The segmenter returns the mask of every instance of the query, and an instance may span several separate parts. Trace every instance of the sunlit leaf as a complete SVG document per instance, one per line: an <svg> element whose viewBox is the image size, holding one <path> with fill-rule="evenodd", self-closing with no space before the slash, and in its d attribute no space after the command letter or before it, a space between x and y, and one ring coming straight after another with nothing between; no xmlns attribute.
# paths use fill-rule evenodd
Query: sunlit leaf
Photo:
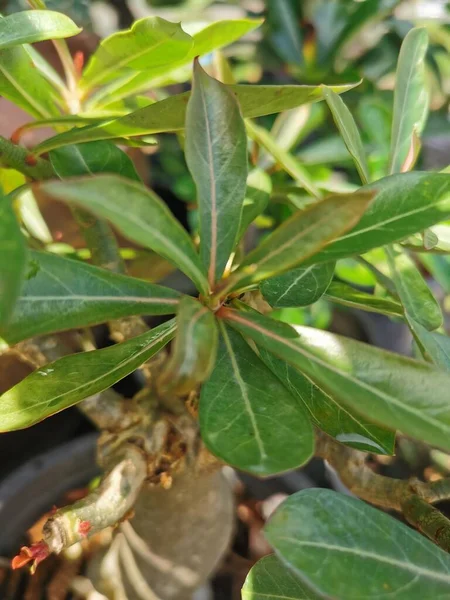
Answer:
<svg viewBox="0 0 450 600"><path fill-rule="evenodd" d="M368 311L395 317L403 317L403 309L401 304L397 301L391 298L378 296L357 289L345 283L337 281L332 281L326 291L325 297L329 300L338 304L352 308Z"/></svg>
<svg viewBox="0 0 450 600"><path fill-rule="evenodd" d="M31 10L17 12L0 19L0 51L19 45L53 39L67 38L77 34L82 30L67 16L58 12L46 10Z"/></svg>

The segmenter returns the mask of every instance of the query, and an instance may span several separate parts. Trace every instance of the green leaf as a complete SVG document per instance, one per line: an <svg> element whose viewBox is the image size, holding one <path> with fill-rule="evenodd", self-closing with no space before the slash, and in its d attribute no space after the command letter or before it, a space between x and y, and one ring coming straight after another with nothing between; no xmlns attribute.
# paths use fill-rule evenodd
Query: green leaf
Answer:
<svg viewBox="0 0 450 600"><path fill-rule="evenodd" d="M49 118L53 116L61 116L54 101L54 89L34 65L30 56L24 48L16 47L0 51L0 95L6 98L32 116L36 118ZM0 17L0 25L2 20Z"/></svg>
<svg viewBox="0 0 450 600"><path fill-rule="evenodd" d="M10 197L3 195L0 190L0 325L5 325L9 320L21 289L25 272L26 262L26 248L25 241L13 210Z"/></svg>
<svg viewBox="0 0 450 600"><path fill-rule="evenodd" d="M408 32L402 44L397 65L396 81L394 97L394 108L391 138L391 148L389 166L390 173L401 172L403 168L413 145L413 135L419 136L425 124L428 111L428 96L425 69L425 59L428 46L428 34L425 28L414 28Z"/></svg>
<svg viewBox="0 0 450 600"><path fill-rule="evenodd" d="M395 284L398 296L405 309L406 314L430 331L438 328L442 325L443 317L439 304L426 283L413 260L404 251L396 252L392 247L387 247L386 252L392 278Z"/></svg>
<svg viewBox="0 0 450 600"><path fill-rule="evenodd" d="M145 71L127 75L108 85L93 96L93 101L95 105L117 101L134 94L146 91L150 88L172 83L171 77L176 73L176 82L181 83L188 80L191 76L191 68L186 68L180 76L180 68L188 66L196 57L208 54L220 48L233 42L257 27L263 22L259 19L235 19L213 22L192 35L193 44L190 51L181 59L170 63L152 67L148 65Z"/></svg>
<svg viewBox="0 0 450 600"><path fill-rule="evenodd" d="M247 181L247 187L245 195L240 224L237 240L240 240L247 230L250 225L259 215L263 213L269 202L272 189L272 185L271 178L261 169L255 168L248 174Z"/></svg>
<svg viewBox="0 0 450 600"><path fill-rule="evenodd" d="M185 395L193 390L208 377L214 365L216 358L218 339L218 332L216 320L213 313L209 309L193 298L186 296L180 300L177 316L177 332L171 356L158 380L158 387L165 392L174 393L178 395Z"/></svg>
<svg viewBox="0 0 450 600"><path fill-rule="evenodd" d="M295 180L298 185L306 190L313 196L320 197L320 192L316 187L309 174L299 161L286 150L278 144L269 132L262 127L260 127L251 122L247 121L246 125L249 136L272 155L276 162Z"/></svg>
<svg viewBox="0 0 450 600"><path fill-rule="evenodd" d="M326 291L325 298L331 301L348 307L386 315L390 316L403 318L404 314L402 305L394 299L377 296L359 290L345 283L337 281L332 281Z"/></svg>
<svg viewBox="0 0 450 600"><path fill-rule="evenodd" d="M77 403L87 397L107 389L133 371L154 355L172 339L175 332L175 323L171 321L130 340L104 349L67 356L35 371L0 397L0 431L5 432L29 427L49 416Z"/></svg>
<svg viewBox="0 0 450 600"><path fill-rule="evenodd" d="M200 253L211 287L221 276L235 245L239 229L246 188L247 170L247 138L244 124L236 98L225 85L207 75L196 60L194 68L193 89L188 104L186 116L185 151L187 164L195 182L199 207Z"/></svg>
<svg viewBox="0 0 450 600"><path fill-rule="evenodd" d="M349 152L352 156L363 184L369 183L370 179L370 175L364 148L359 131L351 113L342 99L330 88L324 86L323 94L333 116L333 118Z"/></svg>
<svg viewBox="0 0 450 600"><path fill-rule="evenodd" d="M29 43L33 43L45 40L67 38L78 34L81 30L71 19L62 13L46 10L28 10L14 13L10 15L0 19L0 51L19 45Z"/></svg>
<svg viewBox="0 0 450 600"><path fill-rule="evenodd" d="M200 426L203 441L211 452L231 465L259 476L268 476L299 467L311 458L313 451L313 431L307 412L303 406L295 400L277 378L272 374L239 334L221 324L221 337L216 365L208 381L202 386L200 402Z"/></svg>
<svg viewBox="0 0 450 600"><path fill-rule="evenodd" d="M48 154L55 172L62 179L70 177L101 173L110 173L120 175L128 179L140 181L140 178L136 171L134 164L127 154L112 143L104 141L100 141L68 146L53 150Z"/></svg>
<svg viewBox="0 0 450 600"><path fill-rule="evenodd" d="M434 364L443 370L450 371L450 338L446 335L436 332L431 332L408 316L407 321L421 352L425 359Z"/></svg>
<svg viewBox="0 0 450 600"><path fill-rule="evenodd" d="M191 92L186 92L181 94L174 95L117 119L111 119L100 125L78 128L55 136L36 146L35 152L42 154L58 147L73 143L123 137L134 137L162 132L179 131L183 130L185 125L186 107ZM322 100L322 90L321 86L272 85L236 85L227 86L236 96L241 108L242 115L246 118L253 118L287 110L305 104ZM355 84L333 86L335 92L342 93L353 88Z"/></svg>
<svg viewBox="0 0 450 600"><path fill-rule="evenodd" d="M261 359L280 380L293 396L299 400L307 409L314 424L326 433L344 444L362 451L379 454L390 455L394 454L395 440L395 433L385 428L372 423L359 415L323 392L297 370L284 361L277 358L265 348L259 347L258 351Z"/></svg>
<svg viewBox="0 0 450 600"><path fill-rule="evenodd" d="M267 5L267 22L269 29L269 33L268 37L272 44L274 51L286 62L300 66L303 64L302 31L298 24L300 18L298 13L295 9L291 0L268 0Z"/></svg>
<svg viewBox="0 0 450 600"><path fill-rule="evenodd" d="M148 17L136 21L129 30L117 32L103 40L88 62L80 84L81 88L88 89L107 82L125 73L134 75L136 71L161 68L170 68L172 62L177 62L188 54L193 44L192 38L184 32L179 23L173 23L158 17Z"/></svg>
<svg viewBox="0 0 450 600"><path fill-rule="evenodd" d="M261 286L261 291L268 302L273 308L307 306L317 301L326 291L330 283L334 273L335 263L331 262L318 265L312 265L308 267L295 269L289 271L279 276L271 278L263 282Z"/></svg>
<svg viewBox="0 0 450 600"><path fill-rule="evenodd" d="M412 172L387 177L360 189L360 191L377 191L375 198L357 225L327 245L323 251L313 257L311 261L315 263L339 259L358 254L363 254L374 248L398 241L450 217L450 175L438 173Z"/></svg>
<svg viewBox="0 0 450 600"><path fill-rule="evenodd" d="M258 314L245 315L226 309L222 309L221 316L227 318L232 326L299 370L328 395L371 421L399 430L424 442L450 450L450 408L447 389L450 384L450 376L427 364L373 347L360 342L319 330L298 326L294 328Z"/></svg>
<svg viewBox="0 0 450 600"><path fill-rule="evenodd" d="M320 600L321 596L319 596L313 592L287 567L274 555L270 555L262 558L252 567L245 581L242 591L242 600Z"/></svg>
<svg viewBox="0 0 450 600"><path fill-rule="evenodd" d="M402 246L414 250L414 252L429 252L441 254L450 254L450 225L446 224L439 224L441 225L436 225L420 233L418 233L402 241ZM430 244L426 237L434 239L433 244Z"/></svg>
<svg viewBox="0 0 450 600"><path fill-rule="evenodd" d="M450 558L448 554L415 531L388 515L354 498L323 489L309 489L293 494L279 507L265 528L266 537L284 563L321 595L339 600L419 600L423 598L447 598L450 593Z"/></svg>
<svg viewBox="0 0 450 600"><path fill-rule="evenodd" d="M299 265L319 251L326 243L351 227L359 220L373 197L373 193L358 193L339 195L333 195L322 201L314 204L306 210L297 212L260 243L258 247L248 254L234 275L234 284L232 289L241 288L249 284L258 282Z"/></svg>
<svg viewBox="0 0 450 600"><path fill-rule="evenodd" d="M179 302L179 294L171 289L126 276L113 273L76 260L65 258L48 253L29 251L28 275L17 302L10 322L0 329L0 335L10 344L32 337L69 329L88 326L132 315L162 315L175 313Z"/></svg>
<svg viewBox="0 0 450 600"><path fill-rule="evenodd" d="M60 181L46 181L34 185L35 193L78 206L91 212L101 218L109 220L126 238L156 252L180 268L198 287L204 293L208 292L208 284L197 253L188 235L158 196L140 184L114 175L99 175Z"/></svg>

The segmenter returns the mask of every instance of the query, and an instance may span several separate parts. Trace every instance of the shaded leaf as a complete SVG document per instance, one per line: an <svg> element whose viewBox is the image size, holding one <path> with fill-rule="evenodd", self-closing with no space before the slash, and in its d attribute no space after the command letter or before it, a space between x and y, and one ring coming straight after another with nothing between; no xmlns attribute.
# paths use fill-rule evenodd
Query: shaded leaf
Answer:
<svg viewBox="0 0 450 600"><path fill-rule="evenodd" d="M358 193L339 195L333 195L322 201L314 204L304 211L298 211L281 225L267 237L251 252L247 255L234 275L234 280L233 290L263 280L299 265L315 254L331 240L351 227L360 219L373 197L373 193Z"/></svg>
<svg viewBox="0 0 450 600"><path fill-rule="evenodd" d="M159 389L168 392L185 395L194 389L208 377L214 365L216 358L218 338L218 332L216 320L213 314L209 309L193 298L186 296L180 300L177 316L177 333L173 347L171 356L158 380Z"/></svg>
<svg viewBox="0 0 450 600"><path fill-rule="evenodd" d="M245 581L242 591L242 596L243 600L320 600L321 596L319 596L313 592L279 559L274 555L270 555L262 558L252 567Z"/></svg>
<svg viewBox="0 0 450 600"><path fill-rule="evenodd" d="M81 207L101 218L109 220L125 237L160 254L174 264L193 280L200 291L207 293L208 285L198 255L188 235L158 196L140 184L114 175L98 175L61 181L47 181L34 185L35 193Z"/></svg>
<svg viewBox="0 0 450 600"><path fill-rule="evenodd" d="M172 320L130 340L104 349L67 356L35 371L0 397L0 431L10 431L28 427L51 415L77 403L87 397L107 389L137 368L167 344L175 333L175 323Z"/></svg>
<svg viewBox="0 0 450 600"><path fill-rule="evenodd" d="M393 248L387 247L386 252L392 278L395 284L398 295L406 313L413 319L428 330L433 330L439 328L443 321L443 317L439 304L433 295L414 262L404 251L396 252Z"/></svg>
<svg viewBox="0 0 450 600"><path fill-rule="evenodd" d="M437 367L450 372L450 339L448 336L438 332L431 332L408 316L407 321L422 354L427 361L434 363Z"/></svg>
<svg viewBox="0 0 450 600"><path fill-rule="evenodd" d="M301 29L299 26L300 17L295 10L291 0L267 0L267 22L269 29L268 37L272 44L274 50L285 62L297 65L303 65L302 38Z"/></svg>
<svg viewBox="0 0 450 600"><path fill-rule="evenodd" d="M338 304L361 310L397 317L404 317L403 309L401 304L392 298L387 298L361 291L345 283L337 281L332 281L326 291L325 298Z"/></svg>
<svg viewBox="0 0 450 600"><path fill-rule="evenodd" d="M450 450L450 408L447 389L450 384L450 376L427 364L382 350L351 339L307 327L292 327L255 313L243 315L229 309L222 309L220 315L228 320L232 326L299 370L328 395L371 421L403 432L422 441Z"/></svg>
<svg viewBox="0 0 450 600"><path fill-rule="evenodd" d="M272 374L239 334L225 327L222 322L220 329L221 337L216 365L210 377L202 387L200 402L200 426L203 441L211 452L231 465L259 476L271 475L295 468L305 463L313 454L313 436L312 427L306 409L294 399L277 378Z"/></svg>
<svg viewBox="0 0 450 600"><path fill-rule="evenodd" d="M331 111L333 118L344 141L348 150L352 156L363 184L367 184L370 179L369 170L363 145L359 131L351 113L342 99L330 88L324 86L324 97Z"/></svg>
<svg viewBox="0 0 450 600"><path fill-rule="evenodd" d="M265 348L259 347L258 352L263 361L290 392L294 398L298 399L307 409L314 424L326 433L340 442L356 449L371 453L392 455L395 447L395 433L387 429L370 422L323 392L296 369L284 361L276 357Z"/></svg>
<svg viewBox="0 0 450 600"><path fill-rule="evenodd" d="M187 164L196 184L199 209L200 253L211 286L220 278L236 243L246 188L247 170L247 139L244 124L236 98L225 85L207 75L196 60L194 68L193 90L189 100L186 116L185 151Z"/></svg>
<svg viewBox="0 0 450 600"><path fill-rule="evenodd" d="M247 185L242 212L239 230L237 239L240 240L250 225L259 215L263 213L269 202L272 189L272 185L271 178L261 169L255 168L248 174L247 181Z"/></svg>
<svg viewBox="0 0 450 600"><path fill-rule="evenodd" d="M26 249L25 240L21 232L9 197L4 195L0 192L0 325L5 325L9 320L22 286L25 273L26 261Z"/></svg>
<svg viewBox="0 0 450 600"><path fill-rule="evenodd" d="M100 173L110 173L119 175L140 182L140 178L136 171L134 164L127 154L112 143L104 141L86 143L67 146L53 150L49 153L49 157L56 174L62 179L77 176Z"/></svg>
<svg viewBox="0 0 450 600"><path fill-rule="evenodd" d="M193 44L192 38L184 32L179 23L173 23L158 17L148 17L136 21L129 30L117 32L104 39L91 57L84 71L80 86L85 89L104 83L125 73L134 75L136 71L165 67L170 68L171 63L178 61L187 55Z"/></svg>
<svg viewBox="0 0 450 600"><path fill-rule="evenodd" d="M36 146L35 151L41 154L58 147L72 143L124 137L133 137L163 132L184 130L186 111L186 106L189 100L190 92L180 94L174 95L117 119L111 119L99 125L74 129L51 138ZM241 108L242 115L247 118L253 118L287 110L308 103L322 100L322 90L321 86L257 85L237 85L227 86L236 96ZM342 93L353 88L356 84L333 86L335 92Z"/></svg>
<svg viewBox="0 0 450 600"><path fill-rule="evenodd" d="M298 575L322 595L340 600L420 600L424 598L446 598L450 592L450 558L447 553L401 522L355 498L324 489L310 489L293 494L277 510L265 528L266 536L278 555Z"/></svg>
<svg viewBox="0 0 450 600"><path fill-rule="evenodd" d="M414 172L390 176L364 187L359 191L372 190L378 192L366 212L354 227L326 246L323 251L313 257L312 262L321 262L338 259L357 254L363 254L376 247L398 241L450 217L450 175L439 173Z"/></svg>
<svg viewBox="0 0 450 600"><path fill-rule="evenodd" d="M0 50L7 49L19 45L37 42L45 40L66 38L78 34L81 30L70 18L63 14L58 12L46 10L28 10L14 13L0 19Z"/></svg>
<svg viewBox="0 0 450 600"><path fill-rule="evenodd" d="M289 271L279 276L271 278L263 282L261 286L261 291L270 305L274 308L305 306L312 304L318 300L326 291L330 283L334 273L335 263L331 262L318 265L312 265L308 267L295 269Z"/></svg>
<svg viewBox="0 0 450 600"><path fill-rule="evenodd" d="M403 41L398 59L394 97L394 107L391 138L391 148L389 166L390 173L401 172L414 142L414 135L420 135L426 120L428 109L428 96L425 72L425 59L428 46L428 34L425 28L414 28L409 31Z"/></svg>
<svg viewBox="0 0 450 600"><path fill-rule="evenodd" d="M179 294L173 290L141 280L113 273L76 260L68 259L49 253L29 251L28 274L9 323L0 329L0 334L8 343L13 344L21 340L58 331L88 326L131 315L157 315L172 314L176 312L179 300Z"/></svg>

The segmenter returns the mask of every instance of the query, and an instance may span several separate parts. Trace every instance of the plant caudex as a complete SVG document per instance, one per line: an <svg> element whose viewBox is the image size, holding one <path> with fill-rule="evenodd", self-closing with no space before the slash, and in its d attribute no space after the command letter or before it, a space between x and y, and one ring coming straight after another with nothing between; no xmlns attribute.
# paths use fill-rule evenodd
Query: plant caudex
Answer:
<svg viewBox="0 0 450 600"><path fill-rule="evenodd" d="M352 86L250 86L219 82L194 61L192 92L159 100L127 113L123 99L162 80L197 56L211 51L259 25L256 21L237 22L233 31L218 23L190 37L179 26L159 19L146 19L104 41L80 74L69 61L64 41L57 41L68 78L63 83L25 43L75 34L68 21L45 19L36 38L36 14L31 11L0 20L0 42L9 54L9 77L0 81L1 93L39 119L29 126L52 125L60 132L30 153L3 139L0 145L3 166L26 175L27 185L0 198L0 309L2 338L37 368L0 398L0 427L3 432L26 427L71 405L78 404L104 431L101 461L107 473L99 487L79 503L57 511L45 525L42 543L21 551L13 566L39 560L127 517L144 485L169 487L181 472L197 475L227 464L262 477L300 467L316 454L331 462L349 488L368 502L399 511L426 536L449 550L450 523L432 504L450 496L450 483L425 484L388 479L369 470L364 452L392 455L397 431L450 452L449 341L438 329L443 321L440 309L402 242L450 218L450 174L411 171L426 110L423 62L427 46L426 31L415 28L406 36L398 63L389 169L381 180L372 181L358 127L340 94ZM278 595L294 588L299 599L303 584L312 589L310 597L411 599L423 596L450 597L450 559L445 552L400 523L358 501L317 489L292 496L277 512L267 528L267 536L278 556L254 567L244 587L244 596L267 590L279 579ZM356 191L330 194L311 183L299 162L249 119L325 99L364 184ZM144 143L143 136L163 131L184 131L186 161L197 189L198 235L195 243L155 193L142 184L127 156L109 141ZM311 305L324 295L330 300L406 320L424 358L411 359L311 327L292 327L271 317L272 307ZM17 217L28 230L29 241L36 238L18 207L22 193L68 205L76 217L96 266L46 251L28 248ZM266 206L272 193L270 176L254 162L248 167L249 136L310 194L309 206L299 208L246 253L245 232ZM132 243L158 254L192 280L198 291L197 299L126 275L110 225ZM391 272L379 276L384 295L367 294L334 277L336 261L366 253L383 245ZM117 344L93 350L87 337L74 336L85 352L69 355L55 333L108 322ZM131 405L107 391L113 384L140 367L148 383ZM176 315L175 319L148 331L139 315ZM36 93L24 94L25 61L36 61L31 81ZM56 93L63 113L49 108ZM323 574L316 566L325 562L336 567ZM339 577L345 565L353 577ZM170 356L162 349L173 339ZM17 37L17 20L24 23Z"/></svg>

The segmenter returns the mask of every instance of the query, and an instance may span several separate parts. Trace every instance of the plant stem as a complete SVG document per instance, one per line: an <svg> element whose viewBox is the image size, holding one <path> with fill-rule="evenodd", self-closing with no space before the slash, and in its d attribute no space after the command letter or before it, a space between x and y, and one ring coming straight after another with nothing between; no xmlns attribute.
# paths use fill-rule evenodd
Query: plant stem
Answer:
<svg viewBox="0 0 450 600"><path fill-rule="evenodd" d="M402 510L404 515L408 522L446 551L450 553L450 520L446 517L437 509L418 496L412 494L402 505Z"/></svg>
<svg viewBox="0 0 450 600"><path fill-rule="evenodd" d="M31 179L36 180L44 180L49 179L55 176L53 168L49 161L35 156L26 149L13 143L0 135L0 162L5 166L16 170L22 173Z"/></svg>

